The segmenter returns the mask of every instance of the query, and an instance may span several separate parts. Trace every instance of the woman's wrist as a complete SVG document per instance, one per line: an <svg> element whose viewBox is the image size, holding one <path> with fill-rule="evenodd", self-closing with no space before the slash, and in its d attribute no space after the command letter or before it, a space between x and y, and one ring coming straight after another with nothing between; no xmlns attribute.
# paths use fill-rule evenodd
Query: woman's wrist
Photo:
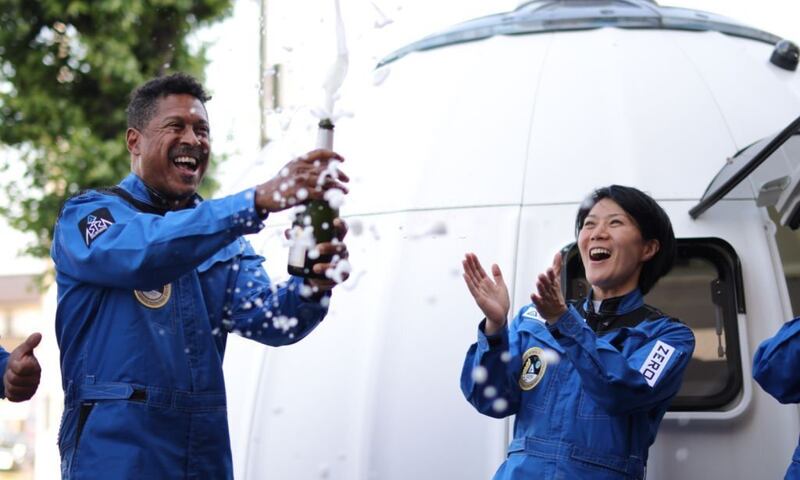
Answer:
<svg viewBox="0 0 800 480"><path fill-rule="evenodd" d="M554 325L568 310L566 306L563 307L563 308L555 312L550 315L544 317L548 325Z"/></svg>
<svg viewBox="0 0 800 480"><path fill-rule="evenodd" d="M500 332L505 327L506 319L499 320L493 319L489 319L487 316L484 328L484 332L487 336L491 336L496 334Z"/></svg>

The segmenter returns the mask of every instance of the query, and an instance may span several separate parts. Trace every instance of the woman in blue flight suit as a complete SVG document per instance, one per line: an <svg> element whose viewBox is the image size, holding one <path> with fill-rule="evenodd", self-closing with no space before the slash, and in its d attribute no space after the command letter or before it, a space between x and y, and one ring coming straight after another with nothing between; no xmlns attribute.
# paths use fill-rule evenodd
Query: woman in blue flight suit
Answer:
<svg viewBox="0 0 800 480"><path fill-rule="evenodd" d="M516 415L513 440L508 448L508 457L495 474L495 479L644 479L649 445L653 444L660 421L677 391L694 348L694 337L688 326L643 303L643 297L672 266L675 253L675 239L669 218L653 199L635 188L614 185L596 190L580 205L576 220L577 242L591 290L586 300L567 305L560 288L561 254L556 254L552 266L539 275L531 304L522 308L507 329L505 325L510 305L508 292L498 265L493 265L491 277L485 273L475 254L467 254L463 263L465 284L486 317L479 325L478 340L467 352L461 378L461 387L466 399L481 413L498 418Z"/></svg>
<svg viewBox="0 0 800 480"><path fill-rule="evenodd" d="M753 367L753 376L765 391L784 404L800 402L800 378L797 374L797 366L800 359L800 316L787 323L779 330L775 336L763 341L755 353ZM800 444L795 450L784 480L800 480Z"/></svg>

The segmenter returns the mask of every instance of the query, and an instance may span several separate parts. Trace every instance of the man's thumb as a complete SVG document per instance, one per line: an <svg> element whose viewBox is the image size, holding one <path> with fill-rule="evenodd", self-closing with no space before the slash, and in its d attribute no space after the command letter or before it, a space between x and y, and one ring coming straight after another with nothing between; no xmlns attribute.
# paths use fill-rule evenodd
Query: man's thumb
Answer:
<svg viewBox="0 0 800 480"><path fill-rule="evenodd" d="M24 354L30 353L38 346L42 339L42 334L37 332L32 334L17 348L22 350L21 353Z"/></svg>

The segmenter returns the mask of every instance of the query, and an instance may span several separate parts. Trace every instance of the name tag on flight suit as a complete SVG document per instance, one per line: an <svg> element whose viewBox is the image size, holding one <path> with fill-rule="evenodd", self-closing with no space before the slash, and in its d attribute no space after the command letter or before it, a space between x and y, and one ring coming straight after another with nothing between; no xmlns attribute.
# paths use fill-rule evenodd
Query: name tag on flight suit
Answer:
<svg viewBox="0 0 800 480"><path fill-rule="evenodd" d="M675 350L675 348L659 340L658 340L640 369L649 386L653 387L665 369L669 361Z"/></svg>

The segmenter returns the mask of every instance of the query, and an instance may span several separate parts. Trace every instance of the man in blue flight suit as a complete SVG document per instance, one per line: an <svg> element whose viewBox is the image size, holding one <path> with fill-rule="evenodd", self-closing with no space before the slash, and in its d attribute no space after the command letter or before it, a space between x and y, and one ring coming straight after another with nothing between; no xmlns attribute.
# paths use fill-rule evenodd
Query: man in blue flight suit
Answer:
<svg viewBox="0 0 800 480"><path fill-rule="evenodd" d="M797 373L797 366L800 359L800 316L787 323L779 330L775 336L763 341L755 353L753 367L753 376L765 391L784 404L800 402L800 377ZM785 476L785 480L800 480L800 444L795 451Z"/></svg>
<svg viewBox="0 0 800 480"><path fill-rule="evenodd" d="M227 334L233 332L275 347L300 341L323 320L334 281L293 278L285 285L272 285L259 257L242 235L258 233L269 213L287 208L301 198L320 199L329 188L345 191L346 174L323 175L332 160L343 160L337 153L318 149L288 163L274 179L234 195L205 202L195 193L209 164L210 142L205 90L195 79L182 73L153 79L134 91L128 108L127 146L133 172L114 188L84 192L67 201L57 222L51 254L55 263L58 292L56 331L60 349L65 408L58 439L63 479L107 478L232 479L232 468L222 364ZM335 268L349 256L344 243L338 241L317 245L321 255L332 255L333 261L313 267L318 274ZM340 241L347 229L339 218L333 223Z"/></svg>

